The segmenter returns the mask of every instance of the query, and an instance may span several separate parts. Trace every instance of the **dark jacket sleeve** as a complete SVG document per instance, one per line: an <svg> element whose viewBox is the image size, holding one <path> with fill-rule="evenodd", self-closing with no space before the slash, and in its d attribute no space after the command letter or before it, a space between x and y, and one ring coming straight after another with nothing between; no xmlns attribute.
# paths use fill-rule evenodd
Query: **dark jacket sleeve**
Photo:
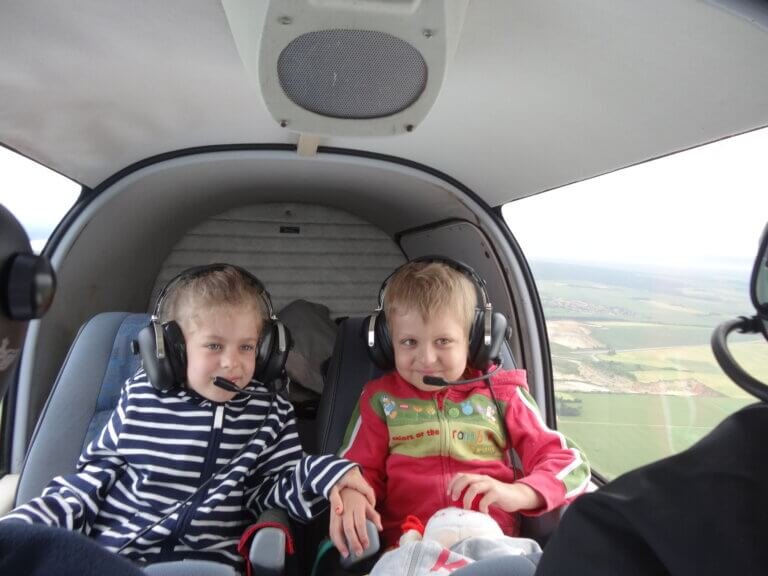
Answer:
<svg viewBox="0 0 768 576"><path fill-rule="evenodd" d="M659 576L668 574L650 546L627 518L621 512L613 495L595 493L583 496L572 503L565 513L556 531L548 542L536 572L536 576L559 576L565 574L585 576L605 576L612 575L633 576Z"/></svg>
<svg viewBox="0 0 768 576"><path fill-rule="evenodd" d="M355 464L332 455L310 456L304 455L299 440L292 406L286 401L277 397L278 408L270 423L275 438L259 455L259 460L249 481L247 506L257 514L269 508L284 508L294 519L307 522L327 507L327 501L331 488L346 472L355 467Z"/></svg>

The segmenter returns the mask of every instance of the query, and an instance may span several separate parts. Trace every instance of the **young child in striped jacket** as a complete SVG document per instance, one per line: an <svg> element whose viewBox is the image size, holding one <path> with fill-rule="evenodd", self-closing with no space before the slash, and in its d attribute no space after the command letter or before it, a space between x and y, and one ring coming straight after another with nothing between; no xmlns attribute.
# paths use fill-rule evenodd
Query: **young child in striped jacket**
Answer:
<svg viewBox="0 0 768 576"><path fill-rule="evenodd" d="M143 563L188 559L214 560L243 569L237 546L244 529L266 508L283 508L296 520L307 521L325 508L329 497L335 508L341 510L340 487L358 490L374 503L373 493L353 463L334 456L304 456L291 403L278 396L265 393L258 397L215 387L214 378L225 378L241 389L250 387L264 324L269 314L263 286L247 272L235 266L217 265L174 279L161 296L162 305L157 312L162 322L175 321L182 331L186 358L186 383L165 393L154 387L142 369L125 383L118 405L103 430L83 451L74 474L55 478L40 496L12 511L1 520L41 523L83 533L110 550ZM189 505L178 505L192 495ZM200 491L201 485L212 477L209 484Z"/></svg>

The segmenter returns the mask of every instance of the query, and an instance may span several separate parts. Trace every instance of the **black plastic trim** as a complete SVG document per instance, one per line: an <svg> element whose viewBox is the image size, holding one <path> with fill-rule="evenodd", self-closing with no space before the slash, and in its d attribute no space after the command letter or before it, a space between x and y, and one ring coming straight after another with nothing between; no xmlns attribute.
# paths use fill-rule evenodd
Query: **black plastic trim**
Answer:
<svg viewBox="0 0 768 576"><path fill-rule="evenodd" d="M16 360L16 365L4 398L2 400L2 411L0 411L0 432L2 436L0 443L0 478L9 473L12 468L10 460L11 455L13 431L15 422L15 411L10 408L15 407L17 398L18 374L19 367L21 363L23 351Z"/></svg>
<svg viewBox="0 0 768 576"><path fill-rule="evenodd" d="M79 196L75 202L65 214L56 226L49 237L41 254L49 258L55 250L55 249L61 241L66 231L74 221L95 196L93 190L85 187L83 187Z"/></svg>
<svg viewBox="0 0 768 576"><path fill-rule="evenodd" d="M544 382L545 404L544 410L546 422L552 429L557 429L557 424L555 408L554 387L550 347L545 318L541 301L532 272L523 252L514 236L504 220L499 206L493 209L494 216L513 251L520 265L527 289L532 296L532 302L539 339L539 345L541 349Z"/></svg>

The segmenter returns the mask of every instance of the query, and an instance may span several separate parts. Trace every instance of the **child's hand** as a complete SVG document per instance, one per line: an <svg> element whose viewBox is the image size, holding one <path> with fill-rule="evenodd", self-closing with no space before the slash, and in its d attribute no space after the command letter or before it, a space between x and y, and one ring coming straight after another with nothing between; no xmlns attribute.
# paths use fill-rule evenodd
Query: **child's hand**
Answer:
<svg viewBox="0 0 768 576"><path fill-rule="evenodd" d="M355 490L365 496L371 507L375 507L376 501L375 494L372 488L364 478L360 472L359 468L355 467L346 472L333 486L329 494L329 500L332 512L336 512L336 514L340 514L344 511L342 501L340 497L340 491L345 488L349 488Z"/></svg>
<svg viewBox="0 0 768 576"><path fill-rule="evenodd" d="M344 488L339 495L342 502L343 513L335 509L331 511L330 518L329 535L333 543L344 558L348 556L350 547L356 555L360 555L369 544L366 528L366 519L372 520L379 530L382 530L380 517L365 495L351 488Z"/></svg>
<svg viewBox="0 0 768 576"><path fill-rule="evenodd" d="M530 510L542 507L545 503L543 497L536 491L528 485L521 483L508 484L494 479L486 475L459 473L454 476L448 487L448 494L451 500L458 500L463 492L462 507L470 510L473 502L478 495L482 495L478 508L480 512L488 513L489 506L494 505L507 512L515 512L519 510Z"/></svg>

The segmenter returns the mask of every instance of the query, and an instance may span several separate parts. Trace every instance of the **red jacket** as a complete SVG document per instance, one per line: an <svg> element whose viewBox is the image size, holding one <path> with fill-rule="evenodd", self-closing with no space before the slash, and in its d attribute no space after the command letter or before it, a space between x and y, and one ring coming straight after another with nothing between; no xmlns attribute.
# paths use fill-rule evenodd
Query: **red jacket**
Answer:
<svg viewBox="0 0 768 576"><path fill-rule="evenodd" d="M394 372L366 384L346 432L340 455L361 465L365 476L375 490L378 510L382 517L385 545L395 545L400 535L400 525L409 513L415 515L424 523L439 509L452 505L461 507L461 501L451 501L446 492L451 478L458 472L484 474L510 484L517 479L533 488L544 498L545 506L524 513L534 515L554 509L571 500L586 489L590 475L588 462L578 448L560 433L547 427L528 391L525 370L500 371L492 377L493 389L503 411L508 435L501 429L495 405L485 381L446 387L436 392L426 392L415 388ZM492 506L490 512L507 535L517 534L514 516ZM508 448L515 450L523 471L514 471L509 463Z"/></svg>

